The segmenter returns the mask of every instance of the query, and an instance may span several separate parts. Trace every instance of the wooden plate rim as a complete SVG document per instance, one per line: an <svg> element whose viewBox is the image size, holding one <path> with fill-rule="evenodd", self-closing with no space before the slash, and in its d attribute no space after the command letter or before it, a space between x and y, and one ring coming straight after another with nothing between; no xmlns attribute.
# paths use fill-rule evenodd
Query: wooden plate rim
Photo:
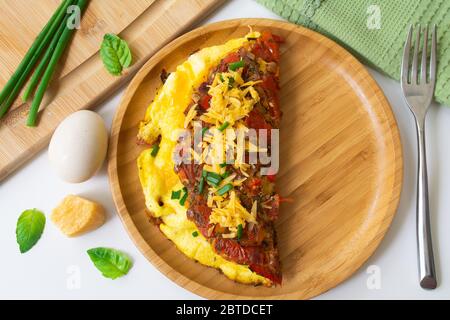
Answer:
<svg viewBox="0 0 450 320"><path fill-rule="evenodd" d="M255 299L256 297L244 295L237 295L211 289L188 278L173 268L160 258L142 236L132 220L124 202L121 192L119 178L117 172L117 154L119 135L121 130L123 117L132 98L140 83L158 62L179 45L203 34L233 27L246 26L271 27L275 26L291 32L298 32L328 47L340 56L345 57L347 65L363 75L363 81L367 82L365 86L375 88L374 94L388 122L392 124L390 129L393 151L397 151L394 156L396 165L393 185L398 185L391 197L390 205L385 207L384 218L380 224L377 234L379 235L361 256L359 265L355 263L355 267L333 283L325 290L305 296L298 292L263 297L258 295L257 299L297 299L301 296L306 299L312 298L333 288L347 279L362 266L378 247L389 227L398 208L403 178L403 159L400 136L396 121L391 108L383 92L364 66L348 51L332 40L312 30L290 23L272 19L258 18L247 18L245 19L232 19L209 24L195 29L175 39L149 59L133 78L127 88L120 102L112 123L108 155L108 172L111 190L118 214L129 236L144 256L163 274L171 280L186 289L205 298L218 299Z"/></svg>

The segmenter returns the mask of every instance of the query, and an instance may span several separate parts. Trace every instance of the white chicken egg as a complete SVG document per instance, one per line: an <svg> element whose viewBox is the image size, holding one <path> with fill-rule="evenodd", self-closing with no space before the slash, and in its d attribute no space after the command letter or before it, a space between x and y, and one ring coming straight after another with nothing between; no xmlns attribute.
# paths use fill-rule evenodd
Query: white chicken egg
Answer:
<svg viewBox="0 0 450 320"><path fill-rule="evenodd" d="M57 174L62 180L73 183L79 183L87 180L95 174L101 166L105 158L107 150L108 136L106 127L103 120L97 113L87 110L83 110L74 113L63 120L59 125L55 131L50 142L48 154L50 162Z"/></svg>

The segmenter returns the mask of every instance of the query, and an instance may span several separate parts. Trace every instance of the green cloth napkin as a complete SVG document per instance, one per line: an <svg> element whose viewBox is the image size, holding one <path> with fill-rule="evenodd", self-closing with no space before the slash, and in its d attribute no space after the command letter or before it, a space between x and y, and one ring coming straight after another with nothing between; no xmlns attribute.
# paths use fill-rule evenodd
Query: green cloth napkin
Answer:
<svg viewBox="0 0 450 320"><path fill-rule="evenodd" d="M439 102L450 106L450 0L256 0L290 22L302 25L319 32L336 41L345 47L363 62L398 80L400 76L400 69L404 43L409 25L418 23L431 25L437 24L438 39L438 71L435 98Z"/></svg>

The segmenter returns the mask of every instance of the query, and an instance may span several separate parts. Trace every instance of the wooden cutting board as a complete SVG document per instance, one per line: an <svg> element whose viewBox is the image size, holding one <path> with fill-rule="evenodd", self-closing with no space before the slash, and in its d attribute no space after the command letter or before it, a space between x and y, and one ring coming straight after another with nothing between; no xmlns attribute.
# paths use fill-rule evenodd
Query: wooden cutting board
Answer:
<svg viewBox="0 0 450 320"><path fill-rule="evenodd" d="M155 52L221 4L223 0L91 0L81 22L81 27L76 33L61 61L42 103L37 127L31 129L25 125L30 103L23 103L20 96L5 117L0 122L0 182L7 176L49 143L50 138L57 125L67 116L75 111L93 107L111 94L143 65ZM0 0L1 15L0 24L0 89L5 84L18 65L37 35L59 5L60 0L42 0L38 1L20 0ZM116 33L128 42L133 54L133 65L120 77L115 77L108 74L104 68L98 53L104 33Z"/></svg>

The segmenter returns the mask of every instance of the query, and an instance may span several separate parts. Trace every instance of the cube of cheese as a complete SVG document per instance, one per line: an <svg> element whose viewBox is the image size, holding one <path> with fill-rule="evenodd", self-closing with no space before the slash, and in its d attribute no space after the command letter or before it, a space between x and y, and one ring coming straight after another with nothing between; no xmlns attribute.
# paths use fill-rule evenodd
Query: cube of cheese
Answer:
<svg viewBox="0 0 450 320"><path fill-rule="evenodd" d="M56 226L66 235L70 237L76 236L98 228L105 222L105 213L103 207L99 204L75 195L68 195L63 200L61 204L52 211L51 219Z"/></svg>

